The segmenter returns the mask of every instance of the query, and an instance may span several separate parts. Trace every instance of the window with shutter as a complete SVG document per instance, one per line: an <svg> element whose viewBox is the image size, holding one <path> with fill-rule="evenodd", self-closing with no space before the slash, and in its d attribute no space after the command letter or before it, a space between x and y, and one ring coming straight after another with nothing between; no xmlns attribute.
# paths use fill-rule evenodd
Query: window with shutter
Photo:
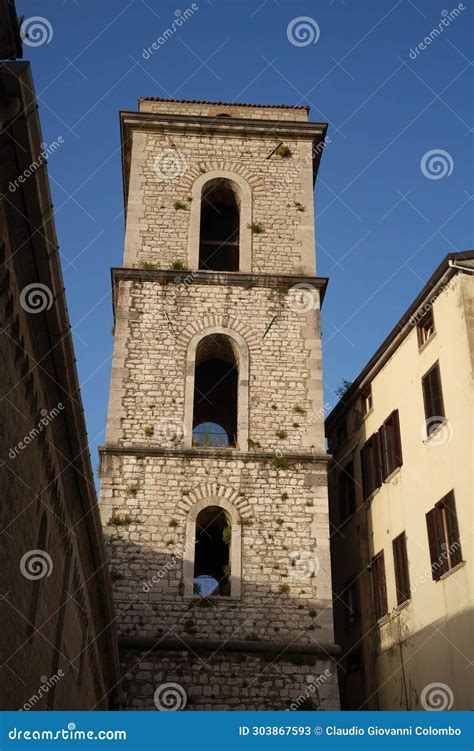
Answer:
<svg viewBox="0 0 474 751"><path fill-rule="evenodd" d="M339 482L340 514L340 522L341 524L354 514L355 510L355 492L354 473L353 462L349 462L341 471L338 478Z"/></svg>
<svg viewBox="0 0 474 751"><path fill-rule="evenodd" d="M362 415L365 416L372 410L373 406L373 402L371 386L370 386L361 394L361 407Z"/></svg>
<svg viewBox="0 0 474 751"><path fill-rule="evenodd" d="M394 472L402 463L402 455L400 434L398 410L395 410L384 423L379 431L380 439L382 470L382 477L385 481L388 476Z"/></svg>
<svg viewBox="0 0 474 751"><path fill-rule="evenodd" d="M441 576L455 566L462 562L462 553L453 491L451 491L429 511L426 515L429 548L431 563L432 576L435 581L439 580Z"/></svg>
<svg viewBox="0 0 474 751"><path fill-rule="evenodd" d="M429 436L438 426L444 422L445 413L442 393L439 363L437 363L422 377L422 385L425 415L427 435Z"/></svg>
<svg viewBox="0 0 474 751"><path fill-rule="evenodd" d="M388 610L384 560L384 553L382 551L372 559L372 580L374 603L375 620L378 620L384 616Z"/></svg>
<svg viewBox="0 0 474 751"><path fill-rule="evenodd" d="M361 450L361 464L362 476L363 496L365 501L381 484L381 468L380 445L379 434L375 433L364 445Z"/></svg>
<svg viewBox="0 0 474 751"><path fill-rule="evenodd" d="M418 347L420 348L432 337L435 332L435 328L433 314L432 310L429 310L422 318L417 325Z"/></svg>
<svg viewBox="0 0 474 751"><path fill-rule="evenodd" d="M444 512L446 521L447 537L447 551L449 555L449 559L450 567L453 567L462 561L461 549L458 523L455 505L454 493L451 490L440 503L444 506Z"/></svg>
<svg viewBox="0 0 474 751"><path fill-rule="evenodd" d="M392 541L393 550L395 574L397 601L398 606L411 598L410 589L406 541L405 533L404 532L397 537Z"/></svg>

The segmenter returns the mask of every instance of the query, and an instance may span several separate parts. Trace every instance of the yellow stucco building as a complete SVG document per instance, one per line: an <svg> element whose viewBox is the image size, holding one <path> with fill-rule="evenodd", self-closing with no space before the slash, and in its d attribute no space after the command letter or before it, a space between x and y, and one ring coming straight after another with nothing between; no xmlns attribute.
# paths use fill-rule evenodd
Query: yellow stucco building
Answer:
<svg viewBox="0 0 474 751"><path fill-rule="evenodd" d="M326 429L332 461L329 478L332 565L336 642L342 646L339 674L342 709L472 709L472 579L474 291L474 251L447 255L430 280L328 417Z"/></svg>

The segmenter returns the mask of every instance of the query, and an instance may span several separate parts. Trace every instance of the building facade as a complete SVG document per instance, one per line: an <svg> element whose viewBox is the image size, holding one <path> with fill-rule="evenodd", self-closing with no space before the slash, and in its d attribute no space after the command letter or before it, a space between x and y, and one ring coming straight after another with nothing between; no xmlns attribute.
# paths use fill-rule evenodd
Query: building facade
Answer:
<svg viewBox="0 0 474 751"><path fill-rule="evenodd" d="M346 709L411 710L433 708L472 709L472 540L473 476L474 252L448 255L381 347L346 392L326 421L329 449L333 456L329 484L332 560L336 641L343 647L340 669L341 705Z"/></svg>
<svg viewBox="0 0 474 751"><path fill-rule="evenodd" d="M0 710L38 709L67 710L106 709L112 706L113 692L119 676L112 596L92 472L52 210L43 140L29 62L10 60L0 63L0 534ZM0 7L2 22L0 57L14 57L22 54L13 2L2 0Z"/></svg>
<svg viewBox="0 0 474 751"><path fill-rule="evenodd" d="M121 704L129 709L233 709L338 708L338 696L333 635L319 313L326 280L316 276L313 217L313 187L327 126L308 121L307 108L171 101L141 98L138 112L121 112L126 218L124 268L113 269L115 341L106 443L101 450L101 510L111 563L123 673Z"/></svg>

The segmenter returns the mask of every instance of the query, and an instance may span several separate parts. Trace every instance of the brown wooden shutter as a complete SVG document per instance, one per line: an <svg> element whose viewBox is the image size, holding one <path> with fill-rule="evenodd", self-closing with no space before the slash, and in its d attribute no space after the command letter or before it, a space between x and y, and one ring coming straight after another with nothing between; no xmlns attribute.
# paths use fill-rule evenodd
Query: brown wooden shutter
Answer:
<svg viewBox="0 0 474 751"><path fill-rule="evenodd" d="M387 425L384 423L380 428L377 435L378 437L379 459L380 467L380 475L381 481L385 481L390 473L389 468L388 443L388 432Z"/></svg>
<svg viewBox="0 0 474 751"><path fill-rule="evenodd" d="M434 416L445 416L439 365L437 362L422 379L422 384L425 413L426 420ZM433 430L436 426L435 424L432 427Z"/></svg>
<svg viewBox="0 0 474 751"><path fill-rule="evenodd" d="M438 580L447 569L447 563L446 558L441 556L441 541L438 526L438 509L434 508L426 514L426 518L428 537L429 548L431 564L432 576L433 580Z"/></svg>
<svg viewBox="0 0 474 751"><path fill-rule="evenodd" d="M447 543L452 567L456 565L462 561L462 555L459 537L459 531L455 503L454 494L452 490L442 501L446 511L446 520L448 532L448 538Z"/></svg>
<svg viewBox="0 0 474 751"><path fill-rule="evenodd" d="M361 463L362 477L363 497L365 501L369 496L371 491L370 490L369 466L368 455L369 449L366 443L362 448L360 454Z"/></svg>
<svg viewBox="0 0 474 751"><path fill-rule="evenodd" d="M384 554L382 550L372 561L372 575L375 611L375 618L378 620L387 613L388 608L386 588L385 570L384 563Z"/></svg>
<svg viewBox="0 0 474 751"><path fill-rule="evenodd" d="M397 604L400 605L411 597L409 581L408 561L407 557L406 538L405 533L403 533L393 540L393 549L397 597Z"/></svg>
<svg viewBox="0 0 474 751"><path fill-rule="evenodd" d="M402 449L401 442L400 424L399 419L399 413L397 409L393 413L393 423L394 439L395 449L396 463L396 467L401 467L403 463Z"/></svg>
<svg viewBox="0 0 474 751"><path fill-rule="evenodd" d="M382 459L382 444L380 435L380 430L372 436L372 448L373 470L373 481L374 489L379 488L381 485L383 480Z"/></svg>
<svg viewBox="0 0 474 751"><path fill-rule="evenodd" d="M445 416L442 392L440 370L438 362L435 367L431 370L432 378L433 406L435 415Z"/></svg>

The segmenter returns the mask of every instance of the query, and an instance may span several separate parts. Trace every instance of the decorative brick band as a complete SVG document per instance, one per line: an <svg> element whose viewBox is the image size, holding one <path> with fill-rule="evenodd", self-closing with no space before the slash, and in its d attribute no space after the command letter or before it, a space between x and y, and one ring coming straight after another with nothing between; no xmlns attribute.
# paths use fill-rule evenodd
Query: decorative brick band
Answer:
<svg viewBox="0 0 474 751"><path fill-rule="evenodd" d="M202 500L222 499L226 500L237 508L242 518L250 518L251 514L251 507L246 498L233 488L215 483L207 483L192 489L186 497L185 495L179 505L182 510L187 512L196 503Z"/></svg>
<svg viewBox="0 0 474 751"><path fill-rule="evenodd" d="M176 340L176 346L182 350L187 348L190 341L196 334L205 333L208 329L221 328L229 329L240 334L247 343L250 350L255 349L259 349L261 345L261 341L255 332L248 326L238 319L227 315L217 315L215 314L204 317L195 319L180 333Z"/></svg>
<svg viewBox="0 0 474 751"><path fill-rule="evenodd" d="M214 172L230 172L241 176L251 186L254 193L263 192L264 188L263 180L255 175L247 168L243 165L235 162L218 161L220 162L204 162L197 165L193 165L182 180L183 187L189 191L196 180L205 173Z"/></svg>

